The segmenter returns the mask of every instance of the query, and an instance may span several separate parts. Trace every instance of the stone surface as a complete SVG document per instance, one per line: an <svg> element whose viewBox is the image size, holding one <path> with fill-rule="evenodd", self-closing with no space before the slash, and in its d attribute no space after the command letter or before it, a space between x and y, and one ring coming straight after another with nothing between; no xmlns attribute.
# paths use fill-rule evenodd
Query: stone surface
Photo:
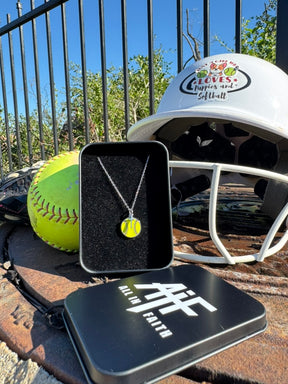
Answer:
<svg viewBox="0 0 288 384"><path fill-rule="evenodd" d="M278 256L277 263L280 263L280 275L262 273L258 265L216 267L210 266L202 266L261 301L266 309L269 326L265 332L201 362L184 371L163 380L160 384L209 383L229 383L233 382L269 384L282 381L287 376L288 358L288 279L283 272L286 267L286 252L282 259ZM40 310L31 304L8 278L11 274L11 269L4 268L2 263L0 270L0 339L6 342L9 347L24 359L30 358L42 366L59 380L68 384L82 384L86 382L73 348L65 331L50 327ZM109 277L97 277L89 275L79 267L78 255L72 255L53 249L41 241L33 232L29 226L18 226L11 230L2 232L3 242L0 234L0 241L7 252L2 252L2 261L8 256L18 275L18 281L24 282L23 291L36 298L42 306L62 304L67 294L77 289L96 284L109 283ZM269 258L266 265L273 271L275 260L269 262ZM184 263L179 260L174 260L174 265Z"/></svg>

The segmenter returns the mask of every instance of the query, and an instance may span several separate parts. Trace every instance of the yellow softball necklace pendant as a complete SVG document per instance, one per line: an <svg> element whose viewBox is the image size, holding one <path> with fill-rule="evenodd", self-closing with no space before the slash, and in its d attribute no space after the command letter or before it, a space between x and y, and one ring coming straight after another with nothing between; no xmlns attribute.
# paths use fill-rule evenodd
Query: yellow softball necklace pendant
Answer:
<svg viewBox="0 0 288 384"><path fill-rule="evenodd" d="M124 219L121 223L120 229L122 234L126 237L129 238L134 238L138 236L140 234L141 230L141 224L140 220L132 216L131 217L129 216L128 218Z"/></svg>
<svg viewBox="0 0 288 384"><path fill-rule="evenodd" d="M148 155L141 176L134 198L130 208L113 180L104 165L101 159L97 157L99 163L111 184L117 193L122 202L129 212L129 216L122 221L120 225L120 230L123 235L127 238L135 238L140 235L142 228L141 223L139 219L135 218L133 213L135 204L143 182L144 177L147 167L149 161L150 155Z"/></svg>

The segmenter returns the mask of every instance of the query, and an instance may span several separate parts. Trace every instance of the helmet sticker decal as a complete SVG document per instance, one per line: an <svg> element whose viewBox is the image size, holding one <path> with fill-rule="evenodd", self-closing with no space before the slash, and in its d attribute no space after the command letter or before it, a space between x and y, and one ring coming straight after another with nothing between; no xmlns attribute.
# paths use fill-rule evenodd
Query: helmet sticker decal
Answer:
<svg viewBox="0 0 288 384"><path fill-rule="evenodd" d="M234 92L242 90L248 87L251 83L251 79L248 74L241 70L237 64L230 60L220 59L205 63L205 64L198 68L184 79L180 85L180 91L183 93L189 94L197 96L197 100L208 101L228 101L228 94Z"/></svg>

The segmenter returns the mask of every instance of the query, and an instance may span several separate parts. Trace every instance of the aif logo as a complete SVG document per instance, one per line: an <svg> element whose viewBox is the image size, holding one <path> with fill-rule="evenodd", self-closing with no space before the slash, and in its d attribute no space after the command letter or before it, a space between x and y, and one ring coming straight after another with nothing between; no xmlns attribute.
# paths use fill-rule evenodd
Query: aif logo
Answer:
<svg viewBox="0 0 288 384"><path fill-rule="evenodd" d="M128 286L121 286L119 288L125 296L134 295L129 300L134 306L126 309L127 311L135 313L141 313L146 320L159 334L163 338L170 336L173 334L166 326L151 310L157 310L162 315L167 315L176 311L180 311L188 316L198 316L198 314L192 307L197 304L203 306L208 312L213 312L217 310L216 308L200 296L196 296L195 292L188 288L183 284L170 284L153 283L149 284L135 284L134 287L138 290L151 290L155 291L144 296L146 302L143 303Z"/></svg>
<svg viewBox="0 0 288 384"><path fill-rule="evenodd" d="M167 284L154 283L150 284L138 284L134 285L136 289L152 289L157 290L157 292L146 295L145 298L148 302L126 310L133 312L138 313L142 312L156 308L159 308L159 312L164 315L179 310L183 312L189 316L199 316L193 309L189 308L195 304L199 304L206 308L208 311L213 312L217 310L215 307L199 296L194 297L189 299L190 296L195 296L195 292L191 290L187 290L186 292L176 293L187 289L187 287L183 284Z"/></svg>

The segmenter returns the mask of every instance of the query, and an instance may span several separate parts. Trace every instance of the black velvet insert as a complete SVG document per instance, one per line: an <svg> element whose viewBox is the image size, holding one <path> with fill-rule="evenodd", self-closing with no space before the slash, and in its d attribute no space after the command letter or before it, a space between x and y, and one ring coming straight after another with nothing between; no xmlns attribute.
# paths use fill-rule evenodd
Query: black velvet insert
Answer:
<svg viewBox="0 0 288 384"><path fill-rule="evenodd" d="M105 143L90 144L83 148L80 155L80 259L82 267L92 273L138 271L164 268L171 263L173 252L168 160L167 149L159 142L148 142L128 143ZM97 157L101 158L105 167L127 204L131 207L148 155L150 155L148 164L134 209L134 217L140 220L142 229L140 235L134 238L127 238L120 232L120 225L123 219L127 218L129 213L99 163Z"/></svg>

